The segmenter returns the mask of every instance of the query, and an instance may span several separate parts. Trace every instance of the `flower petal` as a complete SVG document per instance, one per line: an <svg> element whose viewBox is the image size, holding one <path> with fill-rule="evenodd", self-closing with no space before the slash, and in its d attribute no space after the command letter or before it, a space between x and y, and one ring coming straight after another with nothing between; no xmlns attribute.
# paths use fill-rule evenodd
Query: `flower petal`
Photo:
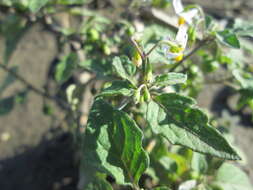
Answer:
<svg viewBox="0 0 253 190"><path fill-rule="evenodd" d="M181 54L179 53L174 53L168 52L167 51L166 56L168 59L173 59L179 56Z"/></svg>
<svg viewBox="0 0 253 190"><path fill-rule="evenodd" d="M189 25L191 25L193 21L193 19L197 19L200 17L197 17L199 12L197 8L193 8L193 9L188 10L190 11L181 12L179 15L184 18Z"/></svg>
<svg viewBox="0 0 253 190"><path fill-rule="evenodd" d="M173 6L176 13L177 14L181 13L181 11L182 13L184 9L183 6L182 1L180 0L173 0Z"/></svg>
<svg viewBox="0 0 253 190"><path fill-rule="evenodd" d="M188 27L185 25L181 25L183 26L180 26L176 36L176 39L175 39L178 44L179 44L184 50L187 44L188 39L188 35L187 33Z"/></svg>

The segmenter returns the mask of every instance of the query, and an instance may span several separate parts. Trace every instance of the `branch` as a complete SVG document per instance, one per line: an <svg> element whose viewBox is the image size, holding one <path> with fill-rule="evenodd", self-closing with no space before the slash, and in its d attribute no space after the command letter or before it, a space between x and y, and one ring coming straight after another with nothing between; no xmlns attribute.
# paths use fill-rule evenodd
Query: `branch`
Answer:
<svg viewBox="0 0 253 190"><path fill-rule="evenodd" d="M161 43L161 41L157 43L144 55L147 57L153 52L153 50L157 48Z"/></svg>
<svg viewBox="0 0 253 190"><path fill-rule="evenodd" d="M131 42L137 50L138 52L141 56L143 61L145 60L146 56L144 52L142 51L140 47L136 41L132 36L130 39Z"/></svg>

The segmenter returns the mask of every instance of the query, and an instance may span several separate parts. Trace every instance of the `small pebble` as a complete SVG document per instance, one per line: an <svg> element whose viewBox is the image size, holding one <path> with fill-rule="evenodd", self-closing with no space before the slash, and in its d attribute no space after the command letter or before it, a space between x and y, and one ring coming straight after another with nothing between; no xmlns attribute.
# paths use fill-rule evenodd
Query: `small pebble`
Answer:
<svg viewBox="0 0 253 190"><path fill-rule="evenodd" d="M11 137L11 135L7 132L5 132L1 134L0 138L2 142L7 142Z"/></svg>

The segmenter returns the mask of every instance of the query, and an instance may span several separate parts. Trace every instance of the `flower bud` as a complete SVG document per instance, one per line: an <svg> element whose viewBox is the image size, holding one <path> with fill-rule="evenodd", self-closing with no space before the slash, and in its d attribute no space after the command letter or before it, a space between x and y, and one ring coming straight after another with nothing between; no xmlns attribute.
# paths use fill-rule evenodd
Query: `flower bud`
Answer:
<svg viewBox="0 0 253 190"><path fill-rule="evenodd" d="M138 67L140 67L142 64L142 58L138 51L136 50L134 50L134 54L132 58L132 60L133 64L137 66Z"/></svg>
<svg viewBox="0 0 253 190"><path fill-rule="evenodd" d="M189 41L192 43L194 43L196 41L197 35L196 29L193 27L189 27L188 32Z"/></svg>
<svg viewBox="0 0 253 190"><path fill-rule="evenodd" d="M211 60L208 60L204 62L201 66L202 66L202 70L206 73L208 73L216 71L219 67L219 62Z"/></svg>
<svg viewBox="0 0 253 190"><path fill-rule="evenodd" d="M133 26L129 26L126 31L129 36L130 36L134 35L135 31L135 28Z"/></svg>
<svg viewBox="0 0 253 190"><path fill-rule="evenodd" d="M90 28L87 32L88 39L92 41L96 41L99 40L99 33L96 29L92 28Z"/></svg>
<svg viewBox="0 0 253 190"><path fill-rule="evenodd" d="M145 101L144 95L143 94L140 98L140 103L144 103Z"/></svg>
<svg viewBox="0 0 253 190"><path fill-rule="evenodd" d="M146 85L144 88L144 94L143 92L144 100L145 102L149 102L151 98L151 96L147 87Z"/></svg>
<svg viewBox="0 0 253 190"><path fill-rule="evenodd" d="M134 96L134 100L135 104L138 104L140 102L141 98L141 88L137 88L139 89L135 90L134 94L133 98Z"/></svg>
<svg viewBox="0 0 253 190"><path fill-rule="evenodd" d="M103 53L106 55L110 55L111 54L111 50L107 44L103 44L102 47Z"/></svg>
<svg viewBox="0 0 253 190"><path fill-rule="evenodd" d="M148 61L145 65L145 74L144 78L146 82L151 82L153 77L152 72L152 66L150 62Z"/></svg>

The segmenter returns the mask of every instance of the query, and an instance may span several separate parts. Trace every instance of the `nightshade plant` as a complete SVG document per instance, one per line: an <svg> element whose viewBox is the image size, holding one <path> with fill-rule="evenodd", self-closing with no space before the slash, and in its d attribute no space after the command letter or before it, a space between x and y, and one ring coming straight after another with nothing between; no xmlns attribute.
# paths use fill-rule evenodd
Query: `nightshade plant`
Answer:
<svg viewBox="0 0 253 190"><path fill-rule="evenodd" d="M166 57L172 58L172 61L179 62L183 60L183 51L185 50L188 38L188 28L184 22L184 18L187 18L187 14L191 14L191 20L193 19L196 9L184 12L181 1L175 0L173 2L176 8L176 13L180 14L179 21L179 29L175 40L168 39L159 42L148 52L143 51L146 48L141 46L141 39L132 38L131 40L134 47L133 63L124 55L114 58L112 63L116 72L121 79L113 81L98 94L91 109L84 138L84 152L82 160L83 171L94 171L93 176L89 176L91 179L90 189L97 187L99 173L104 173L111 176L115 179L117 184L132 186L133 189L140 189L139 184L140 178L149 167L150 163L149 153L152 152L157 140L163 138L175 145L181 145L201 153L229 160L238 160L240 158L224 138L219 131L210 125L206 114L196 106L196 101L190 97L174 92L166 93L161 90L168 86L185 83L188 76L182 73L169 72L153 76L153 64L150 60L151 53L163 43ZM197 186L197 182L193 181L186 189L208 189L208 187ZM142 125L138 125L138 122L133 118L137 109L141 115L137 120L142 120ZM205 39L215 40L213 34L206 34ZM152 133L151 138L147 138L146 134L149 129ZM206 159L202 156L196 154L197 159ZM234 45L236 38L228 41ZM167 189L170 187L158 187L157 189ZM121 97L118 101L114 101L115 97ZM191 28L193 22L187 21ZM147 143L146 149L143 145L143 141ZM190 29L197 30L197 25ZM104 186L102 189L112 189ZM177 11L177 6L181 8ZM137 65L136 69L133 64Z"/></svg>
<svg viewBox="0 0 253 190"><path fill-rule="evenodd" d="M216 71L219 67L223 67L230 72L229 77L213 80L218 83L226 81L229 86L235 88L241 96L238 106L243 107L248 104L253 110L252 81L252 68L237 58L233 57L234 52L243 56L246 50L249 54L249 45L244 41L243 36L253 36L252 26L245 22L237 20L226 28L220 28L216 21L209 16L204 15L203 10L197 5L183 6L181 0L172 0L172 6L178 21L171 31L158 25L147 26L142 33L136 32L131 22L124 20L115 23L91 10L79 9L73 5L85 4L82 0L73 2L61 0L53 2L47 0L14 2L6 0L2 5L15 7L19 12L37 12L39 18L48 18L49 14L57 12L56 5L71 5L66 8L69 14L77 15L85 18L79 29L67 28L55 28L46 23L55 32L63 38L62 44L71 43L72 51L60 60L56 67L55 74L55 80L61 85L70 79L75 70L83 70L94 73L98 79L102 80L101 88L94 98L85 128L76 123L81 112L77 109L81 103L81 93L83 86L79 84L70 84L66 91L67 105L58 99L36 89L16 73L15 67L10 69L6 66L16 43L26 29L23 18L10 18L5 21L6 27L1 27L1 32L6 35L6 50L0 67L25 84L28 89L57 102L67 109L71 128L80 157L80 174L79 189L84 190L141 189L166 190L251 190L252 188L245 173L230 163L223 160L240 160L240 157L223 135L215 123L209 120L207 113L199 108L195 99L205 80L204 75ZM8 30L18 23L19 28L13 34L16 40L10 37ZM153 0L151 5L159 7L169 4L169 2ZM80 48L72 48L74 39L80 40ZM50 108L46 104L43 111L47 114L51 114ZM7 105L6 100L1 100L0 105ZM8 75L6 81L14 80ZM3 108L0 113L8 113ZM148 180L152 181L151 185L146 184ZM80 55L86 54L85 60ZM113 50L113 46L118 47Z"/></svg>

